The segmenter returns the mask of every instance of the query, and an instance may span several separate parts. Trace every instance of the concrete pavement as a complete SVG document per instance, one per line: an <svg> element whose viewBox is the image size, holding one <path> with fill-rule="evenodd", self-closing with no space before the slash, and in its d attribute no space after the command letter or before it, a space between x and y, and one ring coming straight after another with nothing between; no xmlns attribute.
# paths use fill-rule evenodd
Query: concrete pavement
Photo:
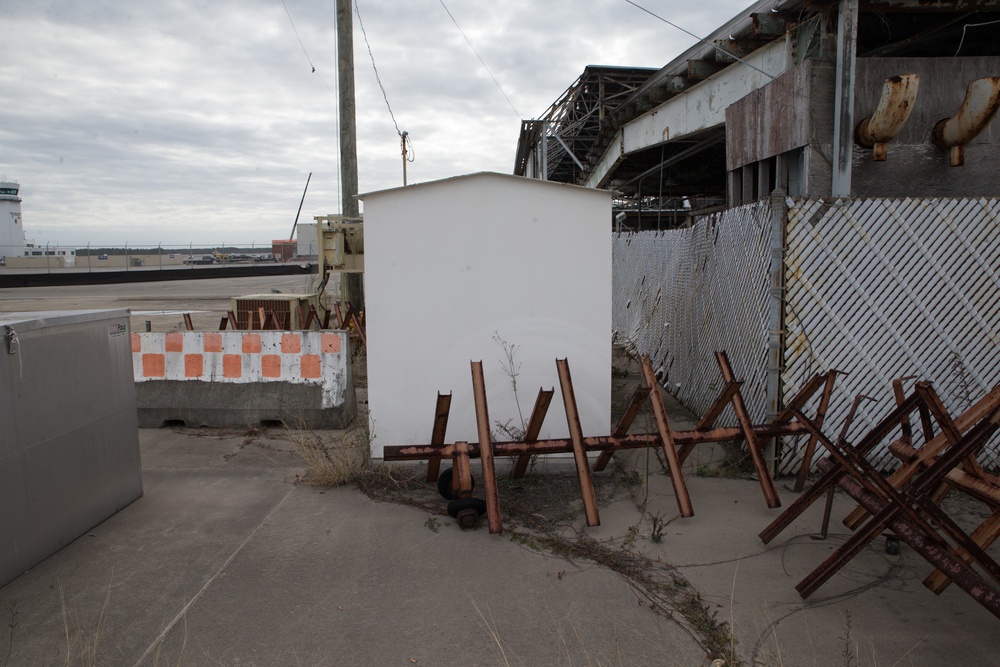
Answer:
<svg viewBox="0 0 1000 667"><path fill-rule="evenodd" d="M878 539L805 602L793 587L848 535L838 521L852 506L838 495L829 540L816 540L822 507L815 507L766 547L756 536L781 510L767 510L755 480L709 476L725 456L720 448L697 449L684 468L696 516L679 519L670 482L651 453L629 457L639 483L629 491L603 484L600 527L586 528L575 495L556 496L554 515L577 514L553 529L564 547L581 544L581 536L631 567L638 563L683 594L664 603L672 619L652 609L656 597L636 581L586 559L566 561L567 548L541 554L509 538L519 528L509 524L504 536L490 536L485 528L462 532L446 514L431 485L418 489L426 509L372 500L352 488L321 489L294 483L304 471L291 431L140 430L145 496L0 590L0 666L80 665L706 665L706 630L668 604L698 601L733 633L735 654L744 665L927 666L992 664L1000 650L999 622L954 585L937 598L919 583L931 568L905 545L892 557ZM230 295L268 290L264 282L246 281L192 281L167 292L154 285L0 290L0 310L130 307L141 312L171 311L160 315L132 314L133 330L151 318L154 331L181 328L178 311L205 310L195 318L198 329L216 327ZM971 527L986 509L972 501L948 498L950 513ZM502 509L558 479L541 475L533 488L503 487ZM664 520L662 541L653 541L652 515ZM281 291L304 291L303 278L288 278ZM796 497L780 479L777 485L785 507ZM680 429L688 416L675 406L669 418Z"/></svg>
<svg viewBox="0 0 1000 667"><path fill-rule="evenodd" d="M653 613L644 592L607 568L582 560L574 563L525 548L505 536L490 536L485 528L462 532L448 516L392 503L373 501L352 488L322 489L294 483L304 471L286 431L141 430L145 496L1 590L3 626L15 625L0 641L0 657L18 665L90 665L499 665L514 664L709 665L697 628ZM888 556L878 540L808 601L801 601L793 586L846 537L836 522L829 540L812 540L822 508L816 508L767 547L755 535L777 514L765 507L756 481L697 476L694 462L687 473L696 516L680 520L668 479L653 466L646 488L604 498L601 527L585 529L579 514L564 532L573 540L576 530L602 543L618 546L634 526L630 549L657 564L671 563L717 617L734 629L736 654L748 665L914 665L987 664L1000 648L996 619L953 586L938 599L919 584L930 568L904 545L899 556ZM649 519L636 508L635 499L648 496L647 512L663 514L669 520L659 544L652 542ZM844 515L850 506L841 496L834 513ZM785 505L795 496L783 490Z"/></svg>

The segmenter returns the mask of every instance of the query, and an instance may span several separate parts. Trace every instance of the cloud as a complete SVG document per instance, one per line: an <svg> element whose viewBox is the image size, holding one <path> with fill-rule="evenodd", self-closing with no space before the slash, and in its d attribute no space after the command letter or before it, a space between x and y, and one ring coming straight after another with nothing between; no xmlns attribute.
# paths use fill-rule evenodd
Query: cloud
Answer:
<svg viewBox="0 0 1000 667"><path fill-rule="evenodd" d="M0 82L7 99L0 109L0 174L21 181L25 229L36 241L69 244L174 244L265 243L289 233L308 172L313 173L302 219L339 210L335 10L330 0L174 0L146 3L13 0L6 2L0 30ZM511 172L520 122L438 0L357 0L384 90L400 129L410 132L417 159L407 167L411 183L484 170ZM589 64L663 66L693 40L621 1L446 0L447 6L521 115L537 118ZM368 192L402 184L400 144L355 14L354 42L360 191ZM710 0L678 16L674 3L658 0L648 5L695 32L705 34L743 7L732 0Z"/></svg>

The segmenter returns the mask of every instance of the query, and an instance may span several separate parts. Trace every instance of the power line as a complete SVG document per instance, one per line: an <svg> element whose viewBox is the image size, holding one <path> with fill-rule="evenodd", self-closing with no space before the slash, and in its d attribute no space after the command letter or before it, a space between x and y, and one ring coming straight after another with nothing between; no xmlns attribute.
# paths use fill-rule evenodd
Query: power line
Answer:
<svg viewBox="0 0 1000 667"><path fill-rule="evenodd" d="M966 35L967 28L972 27L977 27L1000 23L1000 20L996 20L987 22L972 24L967 24L963 26L962 35L960 42L955 54L956 58L958 56L964 43Z"/></svg>
<svg viewBox="0 0 1000 667"><path fill-rule="evenodd" d="M513 104L494 75L492 73L481 56L475 48L445 4L443 0L438 0L476 56L514 112L520 120L522 117Z"/></svg>
<svg viewBox="0 0 1000 667"><path fill-rule="evenodd" d="M315 74L327 89L336 96L339 88L339 80L335 80L336 89L330 86L319 72L318 73L299 34L286 4L285 0L281 0L283 6L291 26L301 48L311 68L311 73ZM338 158L335 163L337 202L337 210L341 210L341 179L340 162ZM339 105L335 105L335 122L338 129L340 125L339 110ZM335 140L338 155L340 151L339 139L339 131Z"/></svg>
<svg viewBox="0 0 1000 667"><path fill-rule="evenodd" d="M314 73L330 91L336 95L337 93L325 80L317 70L310 57L299 34L286 4L285 0L281 0L283 6L291 26L300 46L302 51L306 58L311 68L311 73Z"/></svg>
<svg viewBox="0 0 1000 667"><path fill-rule="evenodd" d="M367 36L360 13L357 1L355 0L354 4L355 10L363 36L368 51L375 75L376 80L382 93L387 108L398 135L403 139L403 135L399 127L387 97L386 91L381 81L370 44Z"/></svg>

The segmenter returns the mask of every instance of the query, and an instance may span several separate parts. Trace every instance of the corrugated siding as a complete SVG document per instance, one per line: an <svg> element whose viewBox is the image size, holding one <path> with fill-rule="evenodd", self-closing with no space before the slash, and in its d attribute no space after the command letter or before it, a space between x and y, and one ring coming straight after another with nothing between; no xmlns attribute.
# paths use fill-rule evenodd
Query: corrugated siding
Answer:
<svg viewBox="0 0 1000 667"><path fill-rule="evenodd" d="M910 374L932 382L952 414L957 415L1000 381L1000 202L996 199L865 199L837 201L788 199L785 326L787 331L783 388L786 401L811 373L831 368L842 370L824 432L836 436L855 395L861 392L878 400L862 404L851 432L853 439L893 407L891 381ZM793 445L784 449L780 467L784 473L797 469L800 456ZM987 466L1000 463L1000 438L993 438L980 460ZM888 451L880 451L875 459L883 469L896 465Z"/></svg>
<svg viewBox="0 0 1000 667"><path fill-rule="evenodd" d="M766 413L767 327L770 249L770 201L763 201L718 213L688 229L615 235L613 241L613 320L617 341L630 343L638 353L649 354L664 384L682 403L698 413L705 410L721 389L721 377L713 352L727 350L736 377L746 381L741 390L754 421L763 421ZM735 425L735 417L729 409L717 423Z"/></svg>

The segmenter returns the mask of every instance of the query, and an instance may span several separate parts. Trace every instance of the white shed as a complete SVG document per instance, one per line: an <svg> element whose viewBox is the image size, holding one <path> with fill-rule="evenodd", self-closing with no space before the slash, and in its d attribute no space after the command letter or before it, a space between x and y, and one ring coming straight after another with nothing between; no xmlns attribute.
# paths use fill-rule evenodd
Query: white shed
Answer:
<svg viewBox="0 0 1000 667"><path fill-rule="evenodd" d="M568 358L584 435L606 435L610 429L611 357L611 194L606 191L494 173L480 173L360 195L364 203L369 404L373 426L372 456L381 458L383 446L430 443L437 392L454 394L445 442L477 441L470 362L482 360L495 440L511 440L497 424L519 428L528 420L539 388L556 389L540 438L568 436L555 359ZM513 365L505 353L513 349ZM516 394L510 372L516 373Z"/></svg>

